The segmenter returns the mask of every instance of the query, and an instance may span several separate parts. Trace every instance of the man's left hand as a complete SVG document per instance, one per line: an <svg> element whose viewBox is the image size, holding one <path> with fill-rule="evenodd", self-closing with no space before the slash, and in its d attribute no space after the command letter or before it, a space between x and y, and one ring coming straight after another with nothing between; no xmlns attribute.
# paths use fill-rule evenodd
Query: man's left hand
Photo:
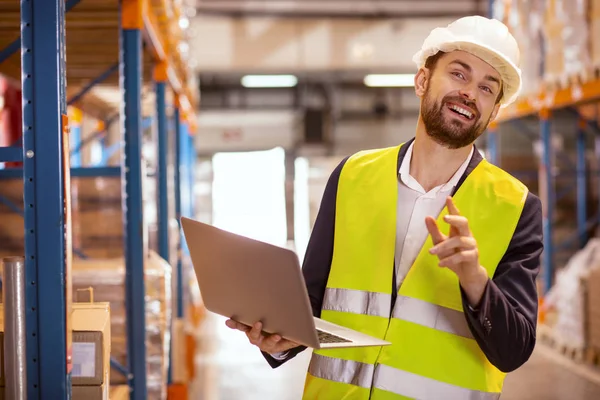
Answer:
<svg viewBox="0 0 600 400"><path fill-rule="evenodd" d="M465 291L472 306L478 305L488 280L487 271L479 263L479 255L477 243L470 230L467 217L461 216L451 197L447 197L446 204L449 214L444 217L444 221L450 225L449 236L442 234L435 219L431 217L426 218L426 224L434 245L429 251L438 257L440 267L445 267L453 271L458 277L461 285Z"/></svg>

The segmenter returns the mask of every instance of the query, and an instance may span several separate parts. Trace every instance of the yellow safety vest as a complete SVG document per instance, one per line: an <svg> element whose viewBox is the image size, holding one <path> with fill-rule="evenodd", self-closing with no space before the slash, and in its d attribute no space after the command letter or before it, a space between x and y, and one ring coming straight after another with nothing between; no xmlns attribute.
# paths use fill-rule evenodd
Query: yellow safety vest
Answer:
<svg viewBox="0 0 600 400"><path fill-rule="evenodd" d="M433 245L429 235L402 284L392 311L391 293L395 251L398 174L397 161L401 145L390 148L359 152L348 159L341 171L337 191L333 258L323 303L321 318L391 342L391 346L319 350L313 352L305 384L304 399L418 399L451 400L474 399L499 399L505 375L489 362L471 334L464 315L458 279L451 270L439 267L437 257L427 252ZM480 262L492 277L511 240L521 214L528 191L526 186L502 170L483 160L468 176L452 198L462 214L468 218L471 230L478 243ZM448 213L445 207L438 217L439 229L447 235L449 228L442 218Z"/></svg>

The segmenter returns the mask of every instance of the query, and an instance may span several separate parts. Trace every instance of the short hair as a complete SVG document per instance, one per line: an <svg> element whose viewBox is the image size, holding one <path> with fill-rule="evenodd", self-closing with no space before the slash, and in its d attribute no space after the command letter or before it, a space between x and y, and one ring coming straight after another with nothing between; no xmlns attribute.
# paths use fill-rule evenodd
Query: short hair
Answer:
<svg viewBox="0 0 600 400"><path fill-rule="evenodd" d="M438 51L438 52L431 56L426 59L424 67L428 69L433 73L436 67L439 60L439 59L446 53L442 51ZM501 98L502 99L504 95L504 89L503 85L500 85L500 91L496 99L496 104L498 104Z"/></svg>

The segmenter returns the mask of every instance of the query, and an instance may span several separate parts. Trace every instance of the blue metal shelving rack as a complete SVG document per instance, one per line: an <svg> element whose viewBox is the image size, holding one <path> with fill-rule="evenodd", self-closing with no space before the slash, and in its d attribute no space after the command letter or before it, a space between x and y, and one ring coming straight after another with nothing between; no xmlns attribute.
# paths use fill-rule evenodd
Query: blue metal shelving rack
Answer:
<svg viewBox="0 0 600 400"><path fill-rule="evenodd" d="M21 50L22 104L23 139L20 147L0 148L1 161L23 162L23 168L17 173L24 181L24 211L26 274L26 316L27 336L26 340L28 399L50 398L63 399L70 397L70 380L67 344L65 278L69 272L67 261L69 252L67 236L70 232L64 228L68 217L68 208L65 203L70 172L64 146L68 139L66 116L65 19L65 8L73 6L77 2L70 1L67 5L61 0L38 2L22 0L20 4L20 38L2 52L1 61Z"/></svg>
<svg viewBox="0 0 600 400"><path fill-rule="evenodd" d="M28 399L69 399L71 386L67 360L66 295L67 286L64 279L68 272L70 233L66 225L65 200L69 198L70 176L122 176L124 191L123 196L126 272L126 293L128 366L123 366L111 360L111 366L128 376L132 399L147 398L145 331L144 242L146 233L143 229L141 131L150 121L142 119L141 101L144 42L152 47L157 68L164 69L160 79L156 79L158 144L159 212L159 254L169 261L167 161L169 151L166 95L168 89L182 90L172 87L173 71L166 71L161 48L157 48L156 33L146 27L140 0L123 0L118 4L121 11L119 34L119 61L86 84L78 94L66 100L65 13L77 5L81 0L20 0L21 37L0 51L0 63L21 51L22 102L23 112L23 141L17 146L0 148L0 161L23 162L23 168L0 169L0 178L24 179L24 209L12 208L24 215L26 272ZM102 162L93 168L82 166L78 153L86 143L81 140L80 126L73 124L72 140L77 145L69 152L67 106L82 101L93 86L105 80L118 71L120 75L120 88L123 96L121 112L105 120L106 127L120 118L122 127L122 142L120 166L106 166L111 151L105 149ZM175 94L176 147L175 151L175 207L177 216L194 216L192 195L194 150L193 140L181 115L179 94ZM183 317L185 291L180 250L178 251L176 304L178 317ZM91 140L102 138L99 132Z"/></svg>

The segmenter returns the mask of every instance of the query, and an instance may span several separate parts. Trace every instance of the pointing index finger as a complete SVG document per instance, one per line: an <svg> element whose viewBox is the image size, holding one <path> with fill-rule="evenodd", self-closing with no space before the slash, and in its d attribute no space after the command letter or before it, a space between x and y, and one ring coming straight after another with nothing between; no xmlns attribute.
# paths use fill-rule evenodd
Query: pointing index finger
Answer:
<svg viewBox="0 0 600 400"><path fill-rule="evenodd" d="M426 222L426 226L432 238L432 241L434 245L436 245L446 239L439 229L439 228L435 219L431 217L427 217L425 221Z"/></svg>
<svg viewBox="0 0 600 400"><path fill-rule="evenodd" d="M448 196L446 202L447 207L450 215L460 215L460 212L454 203L452 197Z"/></svg>

